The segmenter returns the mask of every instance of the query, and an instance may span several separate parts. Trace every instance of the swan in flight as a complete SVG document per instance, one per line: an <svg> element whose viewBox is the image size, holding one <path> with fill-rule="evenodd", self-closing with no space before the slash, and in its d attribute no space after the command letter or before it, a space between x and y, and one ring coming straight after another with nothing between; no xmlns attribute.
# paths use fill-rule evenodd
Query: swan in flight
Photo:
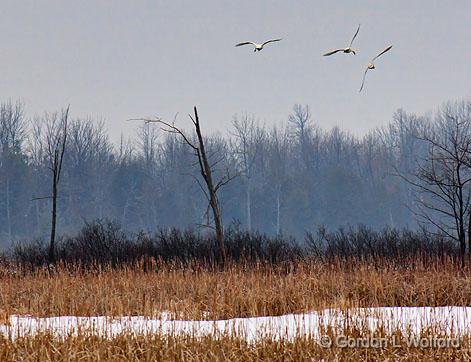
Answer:
<svg viewBox="0 0 471 362"><path fill-rule="evenodd" d="M237 47L245 45L252 45L255 47L253 52L260 51L264 48L265 45L269 43L281 41L283 39L279 38L281 39L274 39L263 42L265 43L260 44L253 42L248 41L246 42L242 42L235 45Z"/></svg>
<svg viewBox="0 0 471 362"><path fill-rule="evenodd" d="M337 49L327 53L323 54L323 56L329 56L334 54L338 52L343 52L347 54L350 53L354 53L352 54L356 55L356 53L354 49L352 49L352 45L359 32L361 23L359 25L348 47L344 48Z"/></svg>
<svg viewBox="0 0 471 362"><path fill-rule="evenodd" d="M374 57L368 65L364 73L362 83L359 92L361 92L364 86L366 75L368 71L368 70L372 69L371 70L375 69L374 61L380 57L380 56L389 51L392 47L392 45L391 45L386 48L380 53Z"/></svg>

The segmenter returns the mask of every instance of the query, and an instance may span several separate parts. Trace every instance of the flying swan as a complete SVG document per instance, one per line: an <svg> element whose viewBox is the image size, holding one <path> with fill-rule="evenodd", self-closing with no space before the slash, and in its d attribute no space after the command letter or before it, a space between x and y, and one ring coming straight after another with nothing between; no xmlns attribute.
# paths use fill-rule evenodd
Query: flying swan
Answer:
<svg viewBox="0 0 471 362"><path fill-rule="evenodd" d="M364 73L362 83L359 92L361 92L364 86L365 82L366 75L368 71L368 70L372 69L371 70L375 69L374 61L382 55L387 52L392 48L392 45L389 46L376 56L374 57L368 65Z"/></svg>
<svg viewBox="0 0 471 362"><path fill-rule="evenodd" d="M260 44L253 42L248 41L246 42L242 42L235 45L235 47L237 47L245 45L254 45L254 52L261 51L264 47L265 45L269 43L281 41L283 39L279 38L281 39L274 39L263 42L265 43Z"/></svg>
<svg viewBox="0 0 471 362"><path fill-rule="evenodd" d="M337 49L327 53L323 54L323 56L329 56L334 54L338 52L343 52L347 54L350 53L354 53L352 54L356 55L356 53L354 49L352 49L352 45L359 32L360 28L360 23L348 47L344 48Z"/></svg>

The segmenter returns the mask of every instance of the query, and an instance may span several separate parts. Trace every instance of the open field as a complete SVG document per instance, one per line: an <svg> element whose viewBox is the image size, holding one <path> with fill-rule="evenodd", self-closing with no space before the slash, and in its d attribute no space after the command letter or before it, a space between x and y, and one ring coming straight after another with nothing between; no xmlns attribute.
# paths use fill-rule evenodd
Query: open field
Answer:
<svg viewBox="0 0 471 362"><path fill-rule="evenodd" d="M7 327L13 315L41 317L60 316L108 316L112 320L124 316L139 316L157 319L166 318L178 320L220 320L232 318L270 316L307 313L332 308L344 312L341 333L347 336L369 338L387 338L385 348L342 348L336 345L326 348L319 344L319 335L327 335L334 341L341 331L324 322L319 323L319 334L316 338L301 333L293 338L261 338L249 341L241 336L226 334L212 335L157 333L135 335L127 331L108 339L104 336L92 335L85 330L75 334L55 336L47 332L15 338L0 336L0 360L61 360L66 359L101 360L227 360L300 360L399 359L407 356L407 360L463 360L467 355L469 332L459 335L445 331L451 325L441 329L426 325L416 331L415 335L425 337L460 337L459 346L420 348L405 342L410 336L407 330L399 328L368 328L348 311L358 307L410 306L471 306L471 275L450 259L424 260L418 257L408 260L395 261L379 260L375 263L356 259L325 261L314 259L279 265L258 264L254 265L235 264L216 270L197 264L183 268L175 264L154 262L143 264L118 268L97 267L86 270L76 267L57 267L52 273L43 268L32 272L4 265L0 272L1 293L0 298L1 323ZM399 341L393 347L390 342L393 335Z"/></svg>

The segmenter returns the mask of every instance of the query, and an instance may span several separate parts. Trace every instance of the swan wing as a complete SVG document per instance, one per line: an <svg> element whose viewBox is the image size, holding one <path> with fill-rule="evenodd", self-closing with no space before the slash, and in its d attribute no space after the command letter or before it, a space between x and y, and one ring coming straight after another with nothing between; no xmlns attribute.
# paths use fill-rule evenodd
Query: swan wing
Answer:
<svg viewBox="0 0 471 362"><path fill-rule="evenodd" d="M359 91L360 92L361 92L364 86L367 72L368 72L369 68L367 67L363 75L362 83L360 88Z"/></svg>
<svg viewBox="0 0 471 362"><path fill-rule="evenodd" d="M344 49L337 49L332 51L331 51L327 53L323 54L323 56L329 56L341 51L344 51Z"/></svg>
<svg viewBox="0 0 471 362"><path fill-rule="evenodd" d="M359 32L361 24L360 23L356 31L356 32L351 41L350 46L351 47Z"/></svg>
<svg viewBox="0 0 471 362"><path fill-rule="evenodd" d="M279 38L277 39L273 39L266 41L262 44L262 47L269 43L281 41L283 39Z"/></svg>
<svg viewBox="0 0 471 362"><path fill-rule="evenodd" d="M242 42L235 45L235 47L237 47L245 45L251 45L249 44L256 46L257 44L253 42L247 41L246 42Z"/></svg>
<svg viewBox="0 0 471 362"><path fill-rule="evenodd" d="M376 56L372 59L372 62L378 58L385 53L389 51L392 47L392 45L389 46Z"/></svg>

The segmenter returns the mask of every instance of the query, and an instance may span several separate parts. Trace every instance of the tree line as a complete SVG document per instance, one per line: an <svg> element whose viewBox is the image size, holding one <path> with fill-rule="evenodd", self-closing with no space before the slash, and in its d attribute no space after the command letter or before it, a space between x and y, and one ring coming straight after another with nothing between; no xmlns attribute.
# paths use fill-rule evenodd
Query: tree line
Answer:
<svg viewBox="0 0 471 362"><path fill-rule="evenodd" d="M469 152L466 143L469 138L470 106L468 101L446 104L435 115L418 116L397 110L388 125L373 130L362 136L355 136L336 127L326 130L319 128L308 106L295 105L285 124L267 127L250 114L240 114L233 117L228 135L204 134L206 153L215 179L222 180L230 175L231 181L221 187L218 197L224 225L235 225L242 230L262 232L274 236L287 235L301 240L321 226L331 230L361 223L378 230L386 226L400 228L415 228L422 222L430 231L445 234L462 244L469 233ZM67 134L60 173L60 191L57 196L57 227L59 235L75 233L87 222L97 219L108 219L118 222L127 232L150 231L174 227L203 229L212 223L207 200L201 189L201 173L191 147L173 132L163 132L158 123L136 121L136 134L131 137L123 136L117 145L111 142L102 122L73 118L73 108L68 116ZM46 239L50 237L52 197L54 150L48 149L48 139L61 124L65 110L28 119L21 103L4 102L0 107L0 244L6 246L17 240ZM187 131L190 143L198 144L197 134ZM185 121L181 120L181 127L185 128Z"/></svg>

